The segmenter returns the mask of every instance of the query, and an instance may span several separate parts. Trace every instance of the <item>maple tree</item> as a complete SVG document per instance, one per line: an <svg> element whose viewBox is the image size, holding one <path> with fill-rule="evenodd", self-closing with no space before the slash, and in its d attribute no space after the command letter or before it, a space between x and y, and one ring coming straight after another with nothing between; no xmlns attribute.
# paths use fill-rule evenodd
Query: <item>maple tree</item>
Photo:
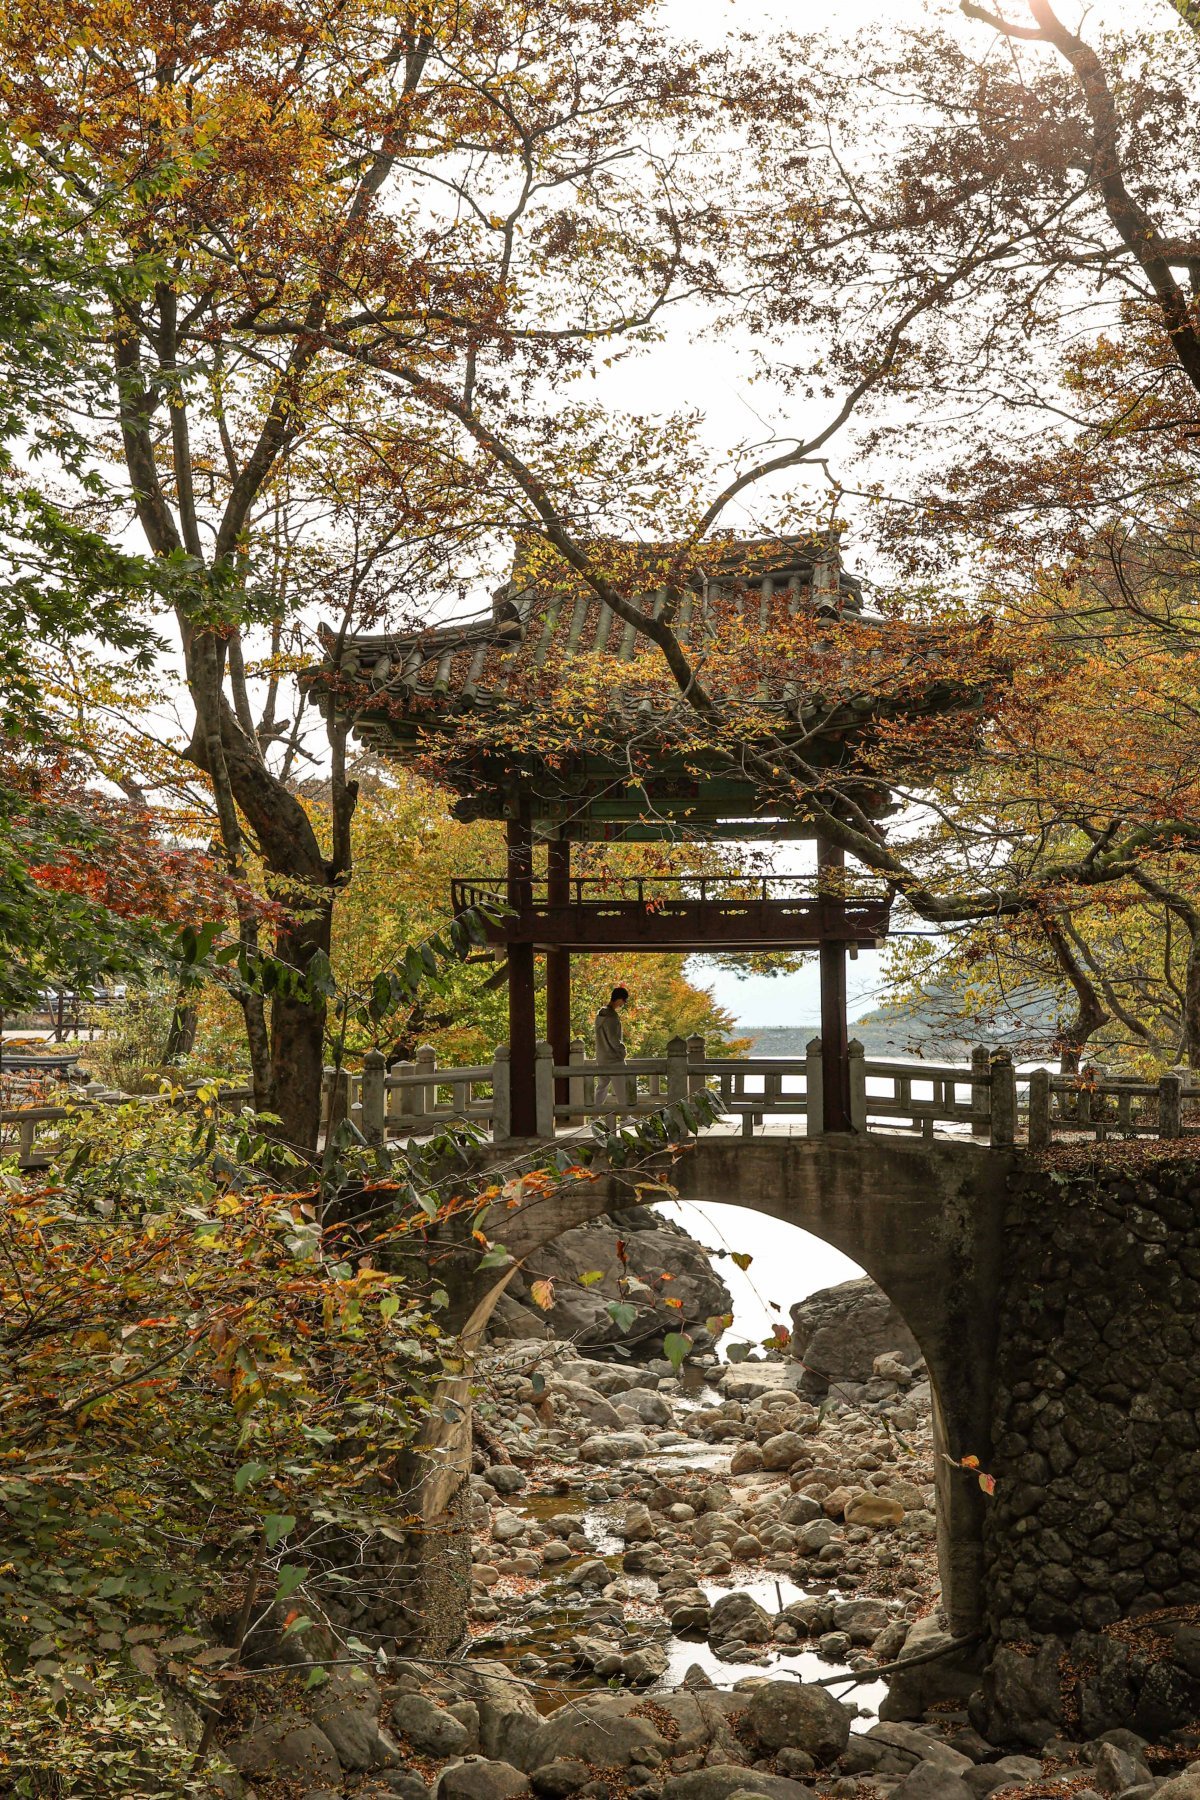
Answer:
<svg viewBox="0 0 1200 1800"><path fill-rule="evenodd" d="M6 13L0 49L0 108L24 176L36 171L67 246L89 245L110 274L77 333L78 350L39 395L45 416L59 417L79 401L78 368L110 364L96 410L124 464L127 504L168 584L196 721L184 753L209 778L223 856L239 880L256 857L282 910L272 954L297 973L264 1008L248 996L246 1020L259 1103L281 1112L285 1137L312 1148L323 1050L325 998L303 979L315 957L327 955L333 899L349 877L354 790L341 742L332 743L332 844L324 846L280 766L277 720L249 710L256 673L272 678L287 664L297 603L275 531L281 505L291 510L282 546L339 575L339 600L367 616L418 570L440 574L464 516L475 529L505 521L505 507L425 391L449 383L464 405L523 411L564 472L589 468L600 424L594 408L532 404L539 382L570 388L601 354L642 333L673 298L719 282L712 269L714 166L698 145L708 122L729 130L787 100L786 83L768 99L759 72L726 57L703 61L660 31L650 4L482 5L320 8L309 4L106 9L102 26L82 0L53 10L19 4ZM264 672L251 650L260 623L271 643ZM387 503L364 538L357 507ZM256 922L242 918L246 951L256 949ZM634 447L643 464L664 433Z"/></svg>

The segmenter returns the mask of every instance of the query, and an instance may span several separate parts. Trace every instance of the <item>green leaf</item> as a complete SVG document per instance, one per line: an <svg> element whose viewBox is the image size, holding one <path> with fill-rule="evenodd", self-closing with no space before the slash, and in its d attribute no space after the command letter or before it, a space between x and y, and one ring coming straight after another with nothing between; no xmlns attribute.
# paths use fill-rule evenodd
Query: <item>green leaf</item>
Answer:
<svg viewBox="0 0 1200 1800"><path fill-rule="evenodd" d="M387 1294L382 1297L379 1303L379 1312L382 1320L387 1323L395 1316L399 1309L400 1303L398 1296L394 1294Z"/></svg>
<svg viewBox="0 0 1200 1800"><path fill-rule="evenodd" d="M600 1270L589 1270L579 1275L579 1284L585 1288L589 1288L604 1279L604 1272Z"/></svg>
<svg viewBox="0 0 1200 1800"><path fill-rule="evenodd" d="M268 1547L274 1549L280 1540L293 1530L297 1522L295 1515L267 1514L263 1520L264 1533Z"/></svg>
<svg viewBox="0 0 1200 1800"><path fill-rule="evenodd" d="M322 1685L330 1679L328 1671L318 1665L310 1670L304 1685L304 1692Z"/></svg>
<svg viewBox="0 0 1200 1800"><path fill-rule="evenodd" d="M283 1601L290 1597L306 1580L310 1572L308 1567L284 1563L280 1568L278 1582L274 1598L276 1602Z"/></svg>
<svg viewBox="0 0 1200 1800"><path fill-rule="evenodd" d="M507 1266L512 1260L510 1254L503 1245L494 1245L480 1260L477 1266L480 1270L503 1267Z"/></svg>
<svg viewBox="0 0 1200 1800"><path fill-rule="evenodd" d="M668 1333L664 1338L663 1344L664 1354L677 1374L684 1360L693 1347L694 1340L687 1333Z"/></svg>
<svg viewBox="0 0 1200 1800"><path fill-rule="evenodd" d="M744 1362L752 1353L753 1345L747 1342L731 1343L727 1348L726 1354L729 1362L734 1363Z"/></svg>
<svg viewBox="0 0 1200 1800"><path fill-rule="evenodd" d="M623 1333L631 1330L638 1316L637 1309L630 1304L619 1302L610 1302L605 1309Z"/></svg>
<svg viewBox="0 0 1200 1800"><path fill-rule="evenodd" d="M257 1461L251 1461L244 1464L237 1470L234 1480L235 1493L242 1494L248 1486L273 1472L271 1466Z"/></svg>

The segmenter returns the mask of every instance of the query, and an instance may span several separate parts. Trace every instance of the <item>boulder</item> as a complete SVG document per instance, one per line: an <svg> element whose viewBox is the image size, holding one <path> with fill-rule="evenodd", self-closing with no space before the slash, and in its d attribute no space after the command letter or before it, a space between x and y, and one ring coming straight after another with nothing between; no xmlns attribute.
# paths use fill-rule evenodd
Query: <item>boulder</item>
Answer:
<svg viewBox="0 0 1200 1800"><path fill-rule="evenodd" d="M817 1291L791 1309L792 1326L791 1353L804 1364L801 1392L823 1398L832 1383L864 1383L872 1379L876 1357L893 1353L908 1371L922 1361L920 1349L898 1310L871 1280L864 1278Z"/></svg>
<svg viewBox="0 0 1200 1800"><path fill-rule="evenodd" d="M529 1690L505 1665L480 1659L465 1663L463 1685L478 1709L478 1731L480 1746L486 1756L525 1766L525 1748L540 1727L541 1719Z"/></svg>
<svg viewBox="0 0 1200 1800"><path fill-rule="evenodd" d="M808 1456L808 1448L802 1436L794 1431L786 1430L767 1437L761 1447L762 1465L765 1469L775 1471L789 1470L797 1461Z"/></svg>
<svg viewBox="0 0 1200 1800"><path fill-rule="evenodd" d="M436 1787L436 1800L512 1800L530 1793L529 1781L522 1772L507 1762L479 1757L470 1757L461 1762L449 1764L442 1772Z"/></svg>
<svg viewBox="0 0 1200 1800"><path fill-rule="evenodd" d="M971 1653L968 1649L959 1655L949 1655L907 1671L901 1667L891 1676L888 1692L879 1706L880 1721L898 1721L923 1718L928 1707L940 1701L964 1701L980 1686L980 1676L970 1667ZM913 1623L897 1660L901 1663L948 1647L954 1637L940 1622L935 1613Z"/></svg>
<svg viewBox="0 0 1200 1800"><path fill-rule="evenodd" d="M648 1455L653 1447L644 1435L631 1431L621 1431L587 1437L579 1447L579 1457L585 1462L610 1466L629 1460L638 1460Z"/></svg>
<svg viewBox="0 0 1200 1800"><path fill-rule="evenodd" d="M892 1789L891 1800L972 1800L972 1792L965 1782L963 1772L947 1765L940 1760L927 1759L920 1762ZM969 1759L963 1758L964 1767L970 1767Z"/></svg>
<svg viewBox="0 0 1200 1800"><path fill-rule="evenodd" d="M402 1800L430 1800L429 1790L418 1774L407 1771L391 1770L384 1776L384 1790L389 1794L399 1795Z"/></svg>
<svg viewBox="0 0 1200 1800"><path fill-rule="evenodd" d="M883 1602L865 1597L839 1602L832 1609L832 1629L849 1633L853 1642L857 1644L871 1644L880 1632L886 1628L891 1621L891 1616Z"/></svg>
<svg viewBox="0 0 1200 1800"><path fill-rule="evenodd" d="M1152 1779L1151 1772L1146 1764L1113 1742L1104 1742L1097 1747L1092 1757L1093 1773L1092 1780L1095 1787L1103 1796L1116 1795Z"/></svg>
<svg viewBox="0 0 1200 1800"><path fill-rule="evenodd" d="M615 1523L615 1533L627 1542L639 1542L653 1540L655 1533L655 1522L648 1507L642 1503L633 1503L627 1507L623 1518Z"/></svg>
<svg viewBox="0 0 1200 1800"><path fill-rule="evenodd" d="M527 1485L527 1478L523 1472L512 1464L497 1464L488 1468L484 1473L483 1479L499 1494L506 1496L523 1491Z"/></svg>
<svg viewBox="0 0 1200 1800"><path fill-rule="evenodd" d="M772 1752L788 1747L804 1751L820 1764L828 1764L844 1751L849 1737L852 1714L831 1696L825 1688L791 1681L768 1681L752 1693L746 1715L747 1725L759 1743Z"/></svg>
<svg viewBox="0 0 1200 1800"><path fill-rule="evenodd" d="M297 1711L285 1711L263 1721L244 1737L226 1748L228 1761L241 1774L265 1780L287 1776L313 1784L331 1783L340 1786L341 1766L336 1750L325 1732Z"/></svg>
<svg viewBox="0 0 1200 1800"><path fill-rule="evenodd" d="M737 1793L747 1793L762 1796L764 1800L813 1800L814 1789L789 1778L733 1765L715 1765L670 1777L663 1785L663 1800L732 1800Z"/></svg>
<svg viewBox="0 0 1200 1800"><path fill-rule="evenodd" d="M606 1430L620 1431L623 1422L616 1408L610 1400L582 1383L551 1376L546 1385L547 1392L553 1397L565 1399L588 1420Z"/></svg>
<svg viewBox="0 0 1200 1800"><path fill-rule="evenodd" d="M720 1597L711 1607L708 1636L711 1643L717 1644L735 1640L745 1643L765 1643L771 1640L774 1622L763 1607L750 1597L738 1592L731 1592Z"/></svg>
<svg viewBox="0 0 1200 1800"><path fill-rule="evenodd" d="M824 1517L823 1509L819 1501L810 1494L798 1493L790 1496L781 1509L780 1516L781 1522L790 1526L798 1527Z"/></svg>
<svg viewBox="0 0 1200 1800"><path fill-rule="evenodd" d="M587 1764L578 1759L561 1758L532 1772L530 1779L534 1792L548 1800L562 1800L592 1780L592 1773Z"/></svg>
<svg viewBox="0 0 1200 1800"><path fill-rule="evenodd" d="M559 1710L542 1721L525 1754L526 1767L537 1768L564 1760L577 1760L599 1767L626 1768L635 1763L659 1760L667 1754L668 1746L650 1719L633 1715L633 1708L640 1703L632 1696L604 1697L583 1700Z"/></svg>
<svg viewBox="0 0 1200 1800"><path fill-rule="evenodd" d="M471 1733L465 1725L448 1711L423 1694L399 1694L393 1699L391 1713L395 1728L420 1752L434 1756L460 1756L470 1747Z"/></svg>
<svg viewBox="0 0 1200 1800"><path fill-rule="evenodd" d="M732 1453L729 1467L731 1476L761 1470L763 1466L763 1454L757 1444L747 1442L738 1444Z"/></svg>
<svg viewBox="0 0 1200 1800"><path fill-rule="evenodd" d="M843 1516L847 1525L861 1525L875 1528L899 1525L904 1519L904 1507L898 1499L883 1494L863 1492L852 1496L845 1506Z"/></svg>
<svg viewBox="0 0 1200 1800"><path fill-rule="evenodd" d="M509 1293L503 1293L498 1298L493 1309L488 1328L490 1338L495 1342L515 1342L525 1340L547 1340L553 1335L544 1314L523 1305Z"/></svg>
<svg viewBox="0 0 1200 1800"><path fill-rule="evenodd" d="M641 1421L654 1427L667 1427L673 1423L673 1416L667 1401L658 1393L650 1389L634 1388L623 1393L620 1397L620 1407L632 1410Z"/></svg>
<svg viewBox="0 0 1200 1800"><path fill-rule="evenodd" d="M530 1254L522 1271L526 1283L543 1277L554 1280L554 1305L542 1316L554 1337L571 1340L583 1348L614 1343L627 1337L638 1345L639 1353L660 1349L664 1335L686 1329L697 1341L706 1342L705 1319L732 1311L731 1295L711 1265L707 1251L673 1222L643 1209L627 1209L618 1224L602 1219L569 1230ZM606 1310L616 1300L635 1306L637 1316L627 1333ZM578 1284L581 1272L600 1270L602 1279L585 1289ZM626 1291L623 1278L632 1275L645 1286ZM618 1255L617 1244L623 1243L624 1263ZM680 1307L666 1305L668 1298L683 1303Z"/></svg>
<svg viewBox="0 0 1200 1800"><path fill-rule="evenodd" d="M736 1400L753 1400L781 1390L799 1392L803 1379L803 1371L793 1363L776 1360L759 1363L750 1362L727 1365L719 1380L719 1388L724 1398Z"/></svg>
<svg viewBox="0 0 1200 1800"><path fill-rule="evenodd" d="M377 1721L383 1697L378 1686L366 1669L352 1667L331 1669L328 1682L316 1690L312 1706L313 1720L333 1745L343 1770L362 1771L390 1767L402 1761L399 1747Z"/></svg>
<svg viewBox="0 0 1200 1800"><path fill-rule="evenodd" d="M1158 1786L1155 1791L1155 1800L1187 1800L1200 1800L1200 1761L1195 1761L1179 1774L1169 1778Z"/></svg>

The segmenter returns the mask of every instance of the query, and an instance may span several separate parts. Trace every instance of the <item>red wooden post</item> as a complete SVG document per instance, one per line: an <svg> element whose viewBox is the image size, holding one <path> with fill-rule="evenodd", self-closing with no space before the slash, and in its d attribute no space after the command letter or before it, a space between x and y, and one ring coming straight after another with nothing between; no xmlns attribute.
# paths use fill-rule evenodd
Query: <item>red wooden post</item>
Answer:
<svg viewBox="0 0 1200 1800"><path fill-rule="evenodd" d="M535 958L532 940L508 943L509 1044L511 1091L511 1129L513 1137L535 1137L536 1131L535 1068L536 1057ZM531 904L532 839L527 806L522 805L522 816L507 821L507 903L515 912L527 912Z"/></svg>
<svg viewBox="0 0 1200 1800"><path fill-rule="evenodd" d="M822 935L819 951L821 1006L823 1129L826 1133L852 1131L846 970L846 944L840 940L831 940ZM844 889L835 876L845 867L844 851L818 839L818 890L822 897L844 904Z"/></svg>
<svg viewBox="0 0 1200 1800"><path fill-rule="evenodd" d="M552 1048L555 1063L563 1067L569 1063L571 1039L571 985L570 952L564 949L549 949L546 955L546 1037ZM570 901L570 844L568 840L551 840L547 847L547 903L550 908L568 906ZM555 1104L567 1105L570 1099L568 1077L557 1077L555 1084Z"/></svg>

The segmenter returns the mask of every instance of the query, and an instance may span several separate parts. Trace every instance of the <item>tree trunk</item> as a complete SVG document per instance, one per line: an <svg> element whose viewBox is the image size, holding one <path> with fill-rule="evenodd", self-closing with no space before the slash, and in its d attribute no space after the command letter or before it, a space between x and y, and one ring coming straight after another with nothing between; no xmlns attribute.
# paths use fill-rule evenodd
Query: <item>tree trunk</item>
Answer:
<svg viewBox="0 0 1200 1800"><path fill-rule="evenodd" d="M1074 953L1058 920L1048 915L1042 918L1043 929L1060 967L1076 995L1077 1007L1074 1021L1060 1026L1057 1045L1060 1055L1060 1073L1078 1075L1083 1050L1092 1034L1107 1022L1108 1016L1094 985Z"/></svg>
<svg viewBox="0 0 1200 1800"><path fill-rule="evenodd" d="M187 1003L181 994L177 999L168 1030L163 1062L169 1065L178 1062L190 1054L194 1046L197 1027L197 1011L194 1005Z"/></svg>
<svg viewBox="0 0 1200 1800"><path fill-rule="evenodd" d="M1193 928L1191 935L1185 975L1183 1019L1182 1035L1186 1062L1191 1069L1200 1068L1200 930Z"/></svg>
<svg viewBox="0 0 1200 1800"><path fill-rule="evenodd" d="M307 1157L315 1155L318 1142L327 1007L324 997L298 998L279 992L272 1001L270 1029L271 1109L280 1117L279 1137L296 1152ZM331 939L332 895L313 905L307 916L279 928L274 954L290 966L305 973L318 950L328 954Z"/></svg>

